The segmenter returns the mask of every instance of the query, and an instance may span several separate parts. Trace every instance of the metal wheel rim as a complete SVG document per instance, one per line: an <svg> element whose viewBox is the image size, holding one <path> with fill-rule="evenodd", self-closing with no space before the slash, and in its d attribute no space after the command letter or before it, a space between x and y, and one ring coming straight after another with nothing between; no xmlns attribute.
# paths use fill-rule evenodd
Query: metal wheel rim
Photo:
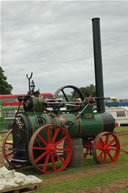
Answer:
<svg viewBox="0 0 128 193"><path fill-rule="evenodd" d="M84 97L82 93L79 88L75 87L77 86L69 85L65 85L67 86L64 86L60 88L56 91L54 95L56 99L58 97L60 92L62 92L64 97L67 102L69 102L68 98L67 97L65 91L64 93L64 89L69 88L71 88L78 93L80 98L81 98L82 101L84 101ZM73 95L72 96L73 98Z"/></svg>
<svg viewBox="0 0 128 193"><path fill-rule="evenodd" d="M30 141L29 146L29 158L33 166L43 173L49 174L50 173L58 172L64 170L68 164L71 158L72 152L72 144L71 139L69 135L65 129L59 126L54 124L49 124L51 125L46 125L38 129L33 135ZM57 145L60 145L58 144L65 141L66 139L68 143L68 147L67 149L61 148L56 148ZM62 150L67 153L66 159L62 159L56 152L58 150ZM46 129L47 135L47 141L44 140L42 136L40 136L41 131L45 130L43 129ZM44 147L36 147L35 144L37 139L40 139L42 143L43 145L44 143ZM55 132L52 137L52 139L49 137L50 131L49 127L54 127L55 129L56 127ZM62 166L58 168L56 167L55 156L59 159L60 162L62 162ZM56 140L59 131L61 131L64 133L64 137L63 137L57 141ZM34 154L34 150L38 151L38 150L43 152L39 155L39 156L35 158ZM52 167L52 171L48 171L47 169L49 162L50 158L51 160ZM44 160L43 166L40 166L38 163L43 157L45 161ZM51 149L49 148L51 145Z"/></svg>
<svg viewBox="0 0 128 193"><path fill-rule="evenodd" d="M120 143L116 135L110 132L103 132L96 136L96 137L94 141L93 148L92 146L92 151L94 159L97 163L102 164L112 163L116 162L119 156L120 152ZM104 136L105 140L103 138Z"/></svg>
<svg viewBox="0 0 128 193"><path fill-rule="evenodd" d="M16 169L17 168L21 168L22 166L21 165L17 165L13 163L10 162L12 161L8 158L12 155L12 157L14 153L13 150L11 150L13 146L13 142L14 141L10 142L7 141L10 135L12 135L12 130L11 128L5 137L3 141L2 150L2 151L4 158L11 167ZM10 149L10 151L8 153L7 150L8 152L7 147L8 146L10 146L8 149Z"/></svg>

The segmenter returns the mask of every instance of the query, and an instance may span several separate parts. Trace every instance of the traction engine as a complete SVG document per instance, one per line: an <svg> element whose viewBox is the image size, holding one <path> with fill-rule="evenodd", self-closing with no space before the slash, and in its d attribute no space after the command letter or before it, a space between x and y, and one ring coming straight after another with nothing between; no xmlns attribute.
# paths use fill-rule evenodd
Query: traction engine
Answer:
<svg viewBox="0 0 128 193"><path fill-rule="evenodd" d="M11 129L5 138L3 144L3 153L5 159L11 167L16 168L32 165L43 173L49 173L61 171L68 166L72 155L72 139L78 138L82 139L84 157L86 158L88 154L93 155L95 161L100 164L112 163L117 161L120 151L120 144L118 139L113 132L115 127L115 121L109 113L105 112L104 101L103 83L101 54L100 35L100 31L99 18L93 19L93 32L94 54L96 89L96 98L90 97L84 99L83 95L77 87L69 85L59 88L55 93L55 99L51 100L44 100L38 91L34 91L35 83L30 81L32 75L28 77L29 83L29 91L27 96L23 97L19 97L19 101L23 102L24 112L22 112L18 109ZM67 97L65 89L72 89L72 95L69 100L68 95ZM63 100L59 98L61 92L63 95ZM74 97L77 92L78 100ZM9 141L10 136L12 136L12 141Z"/></svg>

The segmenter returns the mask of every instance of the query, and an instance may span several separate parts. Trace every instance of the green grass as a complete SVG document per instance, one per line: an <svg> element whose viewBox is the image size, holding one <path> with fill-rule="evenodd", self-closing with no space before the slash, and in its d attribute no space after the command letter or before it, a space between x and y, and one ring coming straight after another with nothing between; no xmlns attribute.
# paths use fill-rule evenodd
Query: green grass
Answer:
<svg viewBox="0 0 128 193"><path fill-rule="evenodd" d="M94 161L93 156L89 156L84 160L84 164L83 167L79 168L66 168L61 172L49 174L43 174L37 170L37 169L32 166L27 167L25 168L17 169L17 172L21 172L25 174L26 175L34 175L40 178L41 179L46 179L58 176L62 176L63 174L63 176L69 174L74 174L74 176L77 172L81 171L85 171L85 172L91 169L100 168L98 169L103 168L104 168L108 167L107 163L106 165L102 164L103 165L98 164ZM128 155L127 155L123 153L114 164L117 165L120 163L124 162L128 162Z"/></svg>
<svg viewBox="0 0 128 193"><path fill-rule="evenodd" d="M0 136L1 136L1 140L5 139L3 138L8 134L6 133L1 133Z"/></svg>
<svg viewBox="0 0 128 193"><path fill-rule="evenodd" d="M87 156L89 157L85 160L84 161L84 166L81 168L67 168L61 172L49 174L44 174L40 173L37 169L32 166L26 168L22 168L17 170L19 172L21 172L27 175L29 174L30 175L36 175L36 176L41 178L42 179L47 179L52 177L54 178L55 176L59 176L76 173L77 172L90 169L91 168L98 168L102 165L97 164L92 157L93 156Z"/></svg>
<svg viewBox="0 0 128 193"><path fill-rule="evenodd" d="M83 189L93 189L97 186L105 185L110 184L117 180L124 179L128 179L128 168L124 167L126 168L115 169L111 170L111 172L109 171L88 176L84 176L77 178L75 178L75 174L73 179L64 180L63 182L59 182L55 184L48 185L44 185L41 189L36 191L36 193L54 193L56 191L70 193L72 190L72 192L76 192Z"/></svg>
<svg viewBox="0 0 128 193"><path fill-rule="evenodd" d="M128 127L126 126L127 127L123 126L125 127L116 127L114 131L115 132L128 131Z"/></svg>
<svg viewBox="0 0 128 193"><path fill-rule="evenodd" d="M0 146L3 142L3 140L6 134L4 133L5 134L0 134Z"/></svg>
<svg viewBox="0 0 128 193"><path fill-rule="evenodd" d="M121 148L127 151L128 151L128 135L122 135L118 137L120 144ZM117 133L122 131L123 132L128 131L128 127L118 127L115 129L115 133L116 131Z"/></svg>
<svg viewBox="0 0 128 193"><path fill-rule="evenodd" d="M57 176L63 176L69 174L74 174L74 177L76 173L80 171L85 171L85 172L91 169L99 168L100 171L100 168L106 168L108 167L107 163L106 165L102 164L104 165L97 164L94 160L92 156L88 156L84 161L84 166L81 168L67 168L61 172L50 174L44 174L40 173L37 169L32 166L31 166L24 168L18 169L17 172L21 172L25 174L26 175L34 175L40 178L40 179L44 179L53 178ZM128 162L128 155L126 154L122 154L122 156L119 156L118 160L113 164L117 165L122 163L123 162Z"/></svg>
<svg viewBox="0 0 128 193"><path fill-rule="evenodd" d="M0 139L0 145L2 145L4 139L7 134L8 133L3 133L1 134L0 135L1 138ZM10 134L8 138L9 141L13 140L12 139L12 134Z"/></svg>
<svg viewBox="0 0 128 193"><path fill-rule="evenodd" d="M120 142L120 144L128 143L128 135L126 135L122 136L124 135L118 137L118 138Z"/></svg>
<svg viewBox="0 0 128 193"><path fill-rule="evenodd" d="M126 189L124 189L116 193L128 193L128 188Z"/></svg>

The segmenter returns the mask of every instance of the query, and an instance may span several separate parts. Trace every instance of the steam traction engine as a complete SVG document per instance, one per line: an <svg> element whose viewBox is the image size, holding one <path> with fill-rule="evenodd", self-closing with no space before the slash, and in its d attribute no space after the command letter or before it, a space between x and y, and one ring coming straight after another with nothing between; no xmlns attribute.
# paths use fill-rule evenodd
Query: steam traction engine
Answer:
<svg viewBox="0 0 128 193"><path fill-rule="evenodd" d="M109 113L105 112L103 86L101 53L100 38L100 31L99 18L93 19L93 21L94 58L95 64L96 90L96 98L88 97L90 98L85 98L77 87L68 85L57 90L55 94L56 99L46 101L40 96L39 92L34 92L34 82L30 83L31 76L29 79L29 94L24 98L18 98L22 102L23 100L24 112L17 112L12 128L8 133L4 140L3 147L3 153L6 160L14 169L22 166L33 165L40 171L44 173L49 173L61 171L69 164L72 154L72 139L77 138L82 138L84 157L86 157L90 151L91 152L96 162L101 164L112 163L116 161L120 153L120 143L113 131L115 127L115 121ZM73 89L72 96L72 100L69 101L65 91L68 87ZM62 92L65 100L60 100L59 97L60 92ZM77 93L79 100L75 101L73 93ZM13 141L9 141L11 134Z"/></svg>

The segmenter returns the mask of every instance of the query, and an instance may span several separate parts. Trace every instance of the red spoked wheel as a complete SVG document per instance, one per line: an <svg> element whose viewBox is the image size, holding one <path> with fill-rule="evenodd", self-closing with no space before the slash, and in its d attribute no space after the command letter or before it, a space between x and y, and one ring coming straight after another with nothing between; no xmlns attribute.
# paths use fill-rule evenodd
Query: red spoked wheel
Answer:
<svg viewBox="0 0 128 193"><path fill-rule="evenodd" d="M32 164L35 167L39 170L44 173L52 173L62 171L68 164L71 158L72 152L72 144L71 139L69 135L65 129L60 126L52 124L50 125L46 125L38 129L33 135L30 141L29 146L29 157ZM67 143L67 147L65 149L64 145L65 141ZM66 157L64 157L64 154L66 154Z"/></svg>
<svg viewBox="0 0 128 193"><path fill-rule="evenodd" d="M90 141L89 141L85 143L83 149L84 147L84 157L85 159L88 155L89 153L91 155L92 146L92 142Z"/></svg>
<svg viewBox="0 0 128 193"><path fill-rule="evenodd" d="M21 165L17 165L11 162L11 158L12 159L14 155L13 146L13 141L12 130L11 128L5 137L3 141L2 151L3 153L4 158L7 162L9 165L9 167L17 169L15 168L18 168L23 167Z"/></svg>
<svg viewBox="0 0 128 193"><path fill-rule="evenodd" d="M120 152L120 143L116 135L110 132L103 132L99 134L95 137L94 143L92 147L92 151L94 159L97 163L101 164L114 163L118 159Z"/></svg>

